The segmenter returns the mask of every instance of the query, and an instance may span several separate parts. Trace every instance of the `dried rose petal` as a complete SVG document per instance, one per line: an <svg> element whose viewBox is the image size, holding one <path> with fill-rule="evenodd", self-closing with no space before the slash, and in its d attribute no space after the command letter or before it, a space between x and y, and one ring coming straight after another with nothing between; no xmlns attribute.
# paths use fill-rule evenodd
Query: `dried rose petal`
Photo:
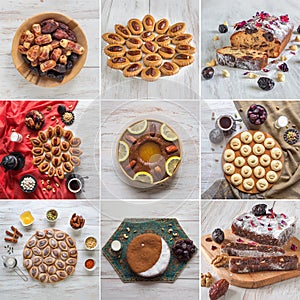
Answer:
<svg viewBox="0 0 300 300"><path fill-rule="evenodd" d="M237 242L245 242L240 238L239 239L238 237Z"/></svg>
<svg viewBox="0 0 300 300"><path fill-rule="evenodd" d="M290 248L291 248L292 251L296 251L297 250L297 246L294 244L292 244Z"/></svg>
<svg viewBox="0 0 300 300"><path fill-rule="evenodd" d="M212 247L211 245L211 250L213 250L213 251L217 249L217 247L213 245Z"/></svg>
<svg viewBox="0 0 300 300"><path fill-rule="evenodd" d="M284 214L282 213L279 215L285 219L288 217Z"/></svg>
<svg viewBox="0 0 300 300"><path fill-rule="evenodd" d="M250 223L252 227L257 227L254 223L252 219L250 222Z"/></svg>
<svg viewBox="0 0 300 300"><path fill-rule="evenodd" d="M247 243L250 245L256 245L256 243L252 241Z"/></svg>
<svg viewBox="0 0 300 300"><path fill-rule="evenodd" d="M272 228L270 227L268 227L268 231L272 231Z"/></svg>

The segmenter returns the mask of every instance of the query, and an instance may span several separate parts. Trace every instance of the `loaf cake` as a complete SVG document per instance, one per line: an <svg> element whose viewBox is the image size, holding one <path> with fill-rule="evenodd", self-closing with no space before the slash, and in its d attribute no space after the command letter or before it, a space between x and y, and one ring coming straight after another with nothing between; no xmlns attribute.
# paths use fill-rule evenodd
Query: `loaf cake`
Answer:
<svg viewBox="0 0 300 300"><path fill-rule="evenodd" d="M221 247L221 252L224 253L228 254L230 256L237 256L244 257L248 256L253 257L260 257L277 256L281 256L285 254L285 250L280 247L276 246L262 245L254 244L254 245L243 243L227 242L229 243L223 243Z"/></svg>
<svg viewBox="0 0 300 300"><path fill-rule="evenodd" d="M231 257L229 261L229 268L230 272L237 273L246 273L262 271L279 271L294 270L298 269L298 258L296 254L292 256L283 256L261 257Z"/></svg>
<svg viewBox="0 0 300 300"><path fill-rule="evenodd" d="M282 213L281 214L277 214L270 210L272 212L257 216L252 212L244 213L234 219L231 227L233 233L239 236L244 237L251 240L261 244L267 245L282 246L292 237L295 232L296 228L296 221L295 217L289 217Z"/></svg>
<svg viewBox="0 0 300 300"><path fill-rule="evenodd" d="M246 21L242 21L234 25L235 31L230 38L231 46L239 48L249 48L254 50L263 51L267 53L268 57L275 58L279 56L286 46L290 39L293 29L293 25L290 21L288 15L284 15L277 17L265 12L257 12L255 16L250 19Z"/></svg>
<svg viewBox="0 0 300 300"><path fill-rule="evenodd" d="M165 272L168 266L170 258L170 251L169 247L163 238L155 234L147 233L136 236L129 244L126 252L126 256L127 262L132 271L138 275L144 277L148 278L157 276Z"/></svg>
<svg viewBox="0 0 300 300"><path fill-rule="evenodd" d="M246 49L227 46L216 50L216 54L217 62L221 65L228 65L226 66L250 70L260 70L266 67L268 63L268 57L266 53L261 51L250 49Z"/></svg>

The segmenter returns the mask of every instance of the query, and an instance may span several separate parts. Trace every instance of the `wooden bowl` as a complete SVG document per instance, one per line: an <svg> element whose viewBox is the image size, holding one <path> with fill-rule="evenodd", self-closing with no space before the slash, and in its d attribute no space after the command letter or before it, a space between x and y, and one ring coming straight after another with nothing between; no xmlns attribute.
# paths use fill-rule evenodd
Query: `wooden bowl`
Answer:
<svg viewBox="0 0 300 300"><path fill-rule="evenodd" d="M41 13L27 19L17 30L13 40L12 47L12 57L14 64L16 68L22 76L30 82L36 85L43 87L54 87L59 86L68 82L74 78L81 70L85 63L87 55L88 49L87 41L83 31L79 25L73 20L67 16L59 13L51 12L47 12L45 13ZM73 68L70 73L65 75L63 81L59 82L55 80L46 77L41 77L31 70L22 58L22 54L18 50L19 40L22 33L27 30L30 30L33 24L42 22L43 20L52 18L57 21L62 22L69 26L71 30L73 30L76 35L79 44L81 44L85 49L84 54L79 56L79 60L74 64Z"/></svg>

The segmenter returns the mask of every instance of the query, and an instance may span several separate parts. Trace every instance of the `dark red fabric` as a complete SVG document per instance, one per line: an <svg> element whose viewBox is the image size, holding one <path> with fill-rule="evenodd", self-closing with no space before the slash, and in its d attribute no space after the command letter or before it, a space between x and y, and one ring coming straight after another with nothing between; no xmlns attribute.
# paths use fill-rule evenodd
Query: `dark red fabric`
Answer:
<svg viewBox="0 0 300 300"><path fill-rule="evenodd" d="M60 181L56 176L50 179L50 185L55 188L56 192L50 191L43 191L42 188L47 186L46 181L49 179L46 174L40 173L37 167L32 164L33 155L31 154L32 146L30 140L31 137L36 137L39 131L32 131L26 127L24 121L26 113L31 110L39 110L45 115L45 123L41 130L46 130L50 125L53 126L57 125L56 118L61 126L65 126L61 120L57 109L58 105L63 104L70 110L74 110L78 101L0 101L0 163L5 155L16 151L22 153L25 158L25 165L23 169L19 170L10 170L6 172L4 168L0 165L0 199L74 199L75 195L67 190L66 185L66 179ZM26 193L22 191L19 185L20 178L26 174L30 174L37 178L38 186L35 192L31 193ZM10 137L13 128L24 137L21 143L10 142ZM45 180L45 185L42 186L41 180ZM51 110L47 111L47 106L51 106ZM54 115L56 119L50 120ZM60 187L55 186L57 182ZM30 138L25 137L29 134Z"/></svg>

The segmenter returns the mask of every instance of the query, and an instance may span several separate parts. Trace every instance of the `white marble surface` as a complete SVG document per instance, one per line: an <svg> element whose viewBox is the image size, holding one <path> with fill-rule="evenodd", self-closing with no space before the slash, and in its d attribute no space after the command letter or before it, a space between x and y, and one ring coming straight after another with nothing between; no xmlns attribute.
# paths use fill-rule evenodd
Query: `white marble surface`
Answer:
<svg viewBox="0 0 300 300"><path fill-rule="evenodd" d="M10 243L4 242L5 230L9 230L12 225L19 229L23 233L23 237L19 239L17 244L11 244L14 248L14 255L16 256L20 269L27 275L28 281L24 281L14 272L8 272L3 266L1 261L0 276L0 282L1 300L22 299L34 300L41 299L80 299L99 300L99 273L100 268L99 253L100 243L94 251L89 251L84 248L84 240L87 236L92 235L96 237L100 241L99 224L99 201L87 201L83 202L77 201L66 201L55 202L47 201L23 201L1 201L0 224L1 228L0 235L1 242L0 255L8 255L4 246ZM31 278L23 266L23 261L22 252L25 244L30 237L38 230L49 228L49 224L46 219L45 215L48 208L54 208L58 211L59 217L54 227L66 232L75 238L78 252L78 259L75 271L71 276L66 279L55 284L43 284L38 281ZM81 215L86 219L86 223L82 230L78 233L74 233L69 224L70 217L75 212ZM35 219L32 227L28 229L24 229L19 221L19 215L26 210L30 210ZM87 272L84 268L84 260L89 257L93 257L98 265L94 272Z"/></svg>
<svg viewBox="0 0 300 300"><path fill-rule="evenodd" d="M103 246L120 224L124 218L177 218L183 229L194 242L198 249L199 243L199 201L156 201L153 203L154 200L136 201L130 201L119 201L115 202L107 201L102 201L101 206L101 240ZM123 300L128 300L137 298L162 300L165 299L198 299L199 295L199 258L200 250L192 258L174 283L148 282L123 283L119 278L117 274L104 256L101 256L102 267L101 274L101 300L115 299L119 298Z"/></svg>
<svg viewBox="0 0 300 300"><path fill-rule="evenodd" d="M18 1L13 0L1 1L0 6L1 47L0 50L0 75L1 79L0 83L1 99L85 99L95 99L99 93L99 9L99 2L95 0L86 0L83 5L82 1L66 0L62 4L55 1L41 0ZM14 35L18 27L28 18L42 12L53 12L63 13L75 20L82 28L86 36L88 44L88 53L85 65L79 74L73 80L66 84L55 88L43 88L34 85L21 76L14 66L11 55L11 46Z"/></svg>
<svg viewBox="0 0 300 300"><path fill-rule="evenodd" d="M296 0L280 1L254 0L250 1L236 0L221 1L215 0L209 1L202 1L201 38L201 70L205 67L206 63L215 58L215 51L219 48L230 45L230 36L233 30L233 25L240 21L249 19L258 11L264 11L276 15L283 15L288 14L295 26L295 31L300 23L300 17L298 13L300 6L300 2ZM285 73L286 81L282 83L275 81L275 88L267 92L260 89L257 84L257 79L249 79L242 75L246 70L231 68L223 66L216 66L214 79L208 80L201 79L202 98L217 99L251 99L255 98L268 99L293 99L297 98L300 90L298 80L300 53L298 50L298 54L287 62L290 68L289 72ZM223 34L219 33L218 28L219 24L223 24L226 20L231 27L227 33ZM230 78L223 78L221 74L223 69L227 69L230 73ZM258 72L264 76L270 76L274 79L274 76L267 73ZM212 41L217 34L221 38L217 41Z"/></svg>
<svg viewBox="0 0 300 300"><path fill-rule="evenodd" d="M253 206L262 202L252 201L225 201L201 201L201 235L210 234L215 228L230 229L232 219L239 214L245 212L250 211ZM274 300L289 299L299 299L299 286L300 278L298 277L271 285L255 289L244 289L230 285L229 289L225 297L219 299L236 300L270 299ZM291 216L299 216L300 212L300 206L299 202L290 202L277 201L274 207L274 211L281 212ZM218 279L212 267L202 255L201 262L201 272L205 273L209 272ZM204 287L201 287L201 299L208 299L208 288ZM295 236L299 239L300 235L299 226L296 230ZM273 201L268 202L264 201L269 207L272 207ZM299 221L296 224L299 225Z"/></svg>
<svg viewBox="0 0 300 300"><path fill-rule="evenodd" d="M199 99L199 72L198 68L199 62L199 51L195 56L195 60L192 65L182 68L179 73L174 76L160 78L158 81L149 83L138 78L125 78L121 72L107 67L107 57L103 52L103 48L107 45L102 39L101 44L101 97L107 99L138 99L142 98L183 99ZM199 1L195 0L186 0L178 1L174 0L162 1L154 1L148 0L144 1L132 0L133 1L121 0L116 1L110 0L102 0L101 13L101 35L106 32L113 32L115 24L122 24L127 25L127 21L132 18L142 19L146 14L152 14L156 20L167 17L171 24L182 21L186 23L187 27L186 32L193 34L194 37L193 44L198 50L199 28Z"/></svg>

